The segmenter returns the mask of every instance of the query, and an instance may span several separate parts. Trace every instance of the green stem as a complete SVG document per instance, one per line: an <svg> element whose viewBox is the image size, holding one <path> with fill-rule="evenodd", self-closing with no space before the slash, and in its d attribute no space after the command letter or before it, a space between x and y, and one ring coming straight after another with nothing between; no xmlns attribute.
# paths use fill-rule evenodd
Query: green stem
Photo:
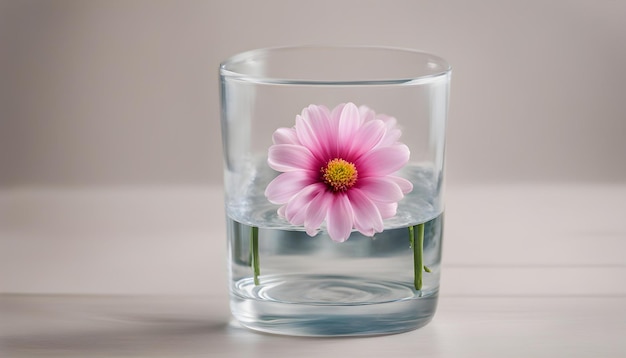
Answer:
<svg viewBox="0 0 626 358"><path fill-rule="evenodd" d="M250 245L251 247L251 264L253 268L254 276L254 282L255 286L259 284L259 280L260 270L259 261L258 238L258 227L253 226L251 229Z"/></svg>
<svg viewBox="0 0 626 358"><path fill-rule="evenodd" d="M409 233L410 239L413 243L414 263L414 285L416 290L421 290L423 281L423 270L425 269L429 272L430 270L424 266L423 259L424 226L424 223L409 228ZM417 237L415 240L415 227L417 230Z"/></svg>

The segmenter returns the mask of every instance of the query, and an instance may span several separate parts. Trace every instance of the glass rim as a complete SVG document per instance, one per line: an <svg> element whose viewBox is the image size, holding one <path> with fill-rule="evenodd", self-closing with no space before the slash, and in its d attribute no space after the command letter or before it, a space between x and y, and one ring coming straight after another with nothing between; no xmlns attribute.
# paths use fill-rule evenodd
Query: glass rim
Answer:
<svg viewBox="0 0 626 358"><path fill-rule="evenodd" d="M427 83L445 76L449 76L452 69L448 62L441 57L427 52L402 47L380 46L368 46L356 45L352 46L332 45L303 45L301 46L290 46L270 47L255 49L238 53L221 62L219 68L219 78L259 84L320 85L384 85L417 84ZM388 76L388 78L340 79L341 80L323 79L299 78L295 76L272 76L234 69L238 65L254 61L262 61L288 51L376 51L388 53L391 57L392 53L419 58L422 65L428 65L429 69L416 70L415 75Z"/></svg>

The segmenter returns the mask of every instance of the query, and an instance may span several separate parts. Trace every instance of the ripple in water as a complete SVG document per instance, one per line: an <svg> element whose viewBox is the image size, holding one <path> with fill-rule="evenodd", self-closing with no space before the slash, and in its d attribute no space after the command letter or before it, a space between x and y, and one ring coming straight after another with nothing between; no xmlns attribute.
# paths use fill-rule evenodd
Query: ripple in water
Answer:
<svg viewBox="0 0 626 358"><path fill-rule="evenodd" d="M284 276L264 277L262 286L255 286L252 279L242 279L237 286L240 293L244 293L250 298L282 303L312 305L331 305L336 306L347 305L351 306L358 305L368 305L400 301L419 297L419 293L413 290L410 286L403 283L387 281L370 281L361 278L349 277L286 275Z"/></svg>

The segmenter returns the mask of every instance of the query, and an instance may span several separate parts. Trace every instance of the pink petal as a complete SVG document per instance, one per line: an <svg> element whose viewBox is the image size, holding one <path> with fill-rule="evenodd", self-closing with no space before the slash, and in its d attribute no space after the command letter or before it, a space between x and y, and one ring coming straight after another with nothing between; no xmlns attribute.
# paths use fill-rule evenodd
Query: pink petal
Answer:
<svg viewBox="0 0 626 358"><path fill-rule="evenodd" d="M330 116L331 127L335 130L338 130L339 126L339 123L341 115L346 104L342 103L338 105L331 111Z"/></svg>
<svg viewBox="0 0 626 358"><path fill-rule="evenodd" d="M306 217L307 205L319 194L320 190L325 190L324 184L316 183L308 186L303 189L290 200L286 205L284 215L289 222L294 225L303 225Z"/></svg>
<svg viewBox="0 0 626 358"><path fill-rule="evenodd" d="M370 177L359 179L358 184L359 189L370 199L377 202L388 203L398 202L400 200L404 197L401 187L396 182L396 181L388 177Z"/></svg>
<svg viewBox="0 0 626 358"><path fill-rule="evenodd" d="M341 114L345 105L344 103L338 105L331 111L330 116L330 124L331 130L334 134L332 139L333 141L330 148L334 156L336 156L338 147L337 140L337 134L339 130L339 125Z"/></svg>
<svg viewBox="0 0 626 358"><path fill-rule="evenodd" d="M326 220L328 233L332 240L338 242L343 242L347 240L353 227L353 213L351 205L347 196L339 194L340 195L334 195L334 199L330 206Z"/></svg>
<svg viewBox="0 0 626 358"><path fill-rule="evenodd" d="M307 234L314 237L317 233L322 223L326 217L330 206L333 201L333 194L325 191L320 191L316 197L311 201L307 208L304 224Z"/></svg>
<svg viewBox="0 0 626 358"><path fill-rule="evenodd" d="M361 124L361 120L358 108L352 103L347 103L343 108L339 119L337 136L338 154L344 156L349 149L355 135Z"/></svg>
<svg viewBox="0 0 626 358"><path fill-rule="evenodd" d="M375 119L375 112L368 107L363 105L359 107L359 112L361 117L365 124L367 122Z"/></svg>
<svg viewBox="0 0 626 358"><path fill-rule="evenodd" d="M299 142L294 128L278 128L273 134L272 140L274 144L300 144Z"/></svg>
<svg viewBox="0 0 626 358"><path fill-rule="evenodd" d="M410 154L409 148L405 145L401 144L398 144L386 147L378 147L369 152L357 159L355 163L360 176L382 176L391 174L402 168L408 161Z"/></svg>
<svg viewBox="0 0 626 358"><path fill-rule="evenodd" d="M381 140L385 134L386 128L383 122L378 120L365 122L365 124L359 128L354 137L352 143L348 156L350 158L357 158L373 149Z"/></svg>
<svg viewBox="0 0 626 358"><path fill-rule="evenodd" d="M330 119L331 114L329 110L326 106L322 105L310 105L309 107L313 106L317 108L318 110L322 112L323 116L324 116L328 119Z"/></svg>
<svg viewBox="0 0 626 358"><path fill-rule="evenodd" d="M302 114L312 134L316 138L315 143L319 153L322 156L327 160L331 149L334 151L336 143L336 131L332 130L328 110L321 106L311 105L303 110ZM319 154L314 151L313 150L313 154Z"/></svg>
<svg viewBox="0 0 626 358"><path fill-rule="evenodd" d="M309 149L314 156L318 157L323 152L323 148L321 148L317 135L311 127L310 122L299 114L296 118L296 123L295 128L298 139L302 145Z"/></svg>
<svg viewBox="0 0 626 358"><path fill-rule="evenodd" d="M380 213L382 218L385 219L390 218L396 215L398 204L396 203L386 203L374 202L377 207Z"/></svg>
<svg viewBox="0 0 626 358"><path fill-rule="evenodd" d="M348 192L348 194L354 213L354 225L356 229L364 235L368 236L372 236L377 232L382 232L384 228L382 216L374 203L362 192L358 189L353 189Z"/></svg>
<svg viewBox="0 0 626 358"><path fill-rule="evenodd" d="M389 146L398 143L398 141L401 136L401 132L399 129L395 128L388 128L383 139L381 140L380 145L383 146Z"/></svg>
<svg viewBox="0 0 626 358"><path fill-rule="evenodd" d="M404 194L406 194L412 191L413 189L413 184L408 180L401 177L393 176L387 176L387 178L393 180L401 189Z"/></svg>
<svg viewBox="0 0 626 358"><path fill-rule="evenodd" d="M388 116L383 114L376 116L376 118L382 120L385 124L387 129L384 137L381 141L380 146L389 146L397 143L397 142L401 136L401 130L397 128L397 120L393 117Z"/></svg>
<svg viewBox="0 0 626 358"><path fill-rule="evenodd" d="M271 168L278 171L285 172L299 170L313 170L316 162L315 159L309 150L303 146L291 144L277 144L270 147L268 151L268 163Z"/></svg>
<svg viewBox="0 0 626 358"><path fill-rule="evenodd" d="M312 184L315 180L311 172L301 171L294 171L281 174L271 181L266 188L265 195L270 202L274 204L286 204L291 198L308 185Z"/></svg>

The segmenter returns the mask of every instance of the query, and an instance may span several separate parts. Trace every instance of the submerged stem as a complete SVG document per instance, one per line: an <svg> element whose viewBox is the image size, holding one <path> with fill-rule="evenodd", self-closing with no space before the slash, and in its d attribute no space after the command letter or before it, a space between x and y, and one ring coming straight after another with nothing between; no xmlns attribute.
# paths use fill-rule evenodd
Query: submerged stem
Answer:
<svg viewBox="0 0 626 358"><path fill-rule="evenodd" d="M254 282L255 286L259 284L259 280L260 270L259 261L258 238L258 227L252 226L251 229L250 243L251 255L251 264L253 268L254 278Z"/></svg>
<svg viewBox="0 0 626 358"><path fill-rule="evenodd" d="M413 226L409 227L409 234L410 240L413 244L414 262L414 285L416 290L421 290L423 281L423 271L424 269L430 272L428 268L424 266L423 259L424 228L424 223ZM415 229L417 229L417 238L415 238Z"/></svg>

